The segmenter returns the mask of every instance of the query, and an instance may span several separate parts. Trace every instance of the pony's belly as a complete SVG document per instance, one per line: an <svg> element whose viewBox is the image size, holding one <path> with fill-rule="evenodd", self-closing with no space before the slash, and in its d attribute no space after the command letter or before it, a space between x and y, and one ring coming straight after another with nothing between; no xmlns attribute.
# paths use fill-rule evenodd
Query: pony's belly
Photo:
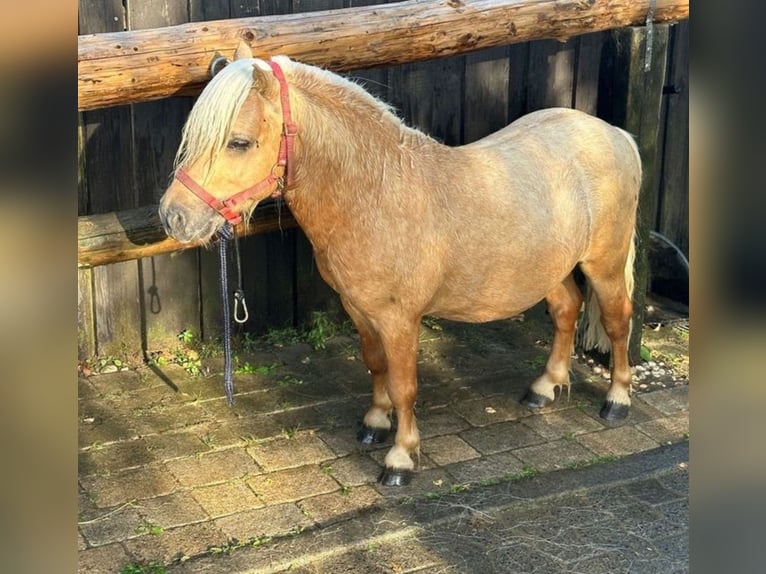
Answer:
<svg viewBox="0 0 766 574"><path fill-rule="evenodd" d="M508 318L517 315L533 306L544 298L545 294L536 293L521 297L459 297L441 298L435 301L424 314L450 320L474 323L486 322Z"/></svg>

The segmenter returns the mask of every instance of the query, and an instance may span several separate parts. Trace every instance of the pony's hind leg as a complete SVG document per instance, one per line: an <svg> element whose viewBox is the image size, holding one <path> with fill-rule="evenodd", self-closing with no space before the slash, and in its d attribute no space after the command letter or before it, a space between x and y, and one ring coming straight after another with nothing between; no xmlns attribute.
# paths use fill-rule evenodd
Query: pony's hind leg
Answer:
<svg viewBox="0 0 766 574"><path fill-rule="evenodd" d="M597 273L591 265L583 264L581 268L588 278L595 293L601 315L601 323L611 343L611 381L605 402L600 412L601 417L608 420L623 420L628 414L631 401L630 396L632 377L628 356L628 344L632 311L632 302L627 289L623 268L615 269L609 273Z"/></svg>
<svg viewBox="0 0 766 574"><path fill-rule="evenodd" d="M582 304L583 298L580 290L577 286L571 273L565 280L554 288L546 297L548 312L553 322L555 329L551 352L545 367L544 373L533 382L521 402L526 406L532 409L538 409L546 406L554 400L556 387L569 386L569 375L570 359L573 347L576 321Z"/></svg>

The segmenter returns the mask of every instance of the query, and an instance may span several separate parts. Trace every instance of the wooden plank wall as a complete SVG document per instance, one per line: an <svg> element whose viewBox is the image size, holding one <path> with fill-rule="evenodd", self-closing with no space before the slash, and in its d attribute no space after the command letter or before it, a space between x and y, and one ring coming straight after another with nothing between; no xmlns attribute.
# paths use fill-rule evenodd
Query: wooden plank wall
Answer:
<svg viewBox="0 0 766 574"><path fill-rule="evenodd" d="M394 106L404 120L448 144L467 143L491 133L524 114L548 106L567 106L596 114L602 49L608 31L574 38L565 43L542 41L486 50L459 57L350 73L371 92ZM196 249L79 271L79 355L83 358L99 355L136 355L171 346L184 328L209 339L221 333L217 254L214 250ZM157 202L168 181L183 122L194 100L181 97L82 113L78 132L80 177L78 191L79 215L114 211ZM258 334L272 327L300 326L317 310L342 313L338 299L318 275L308 241L299 228L244 238L241 243L245 289L251 317L245 329ZM385 3L381 0L232 0L223 3L194 0L79 0L79 29L81 34L164 26L184 22L340 8ZM654 226L679 244L688 255L688 22L671 28L665 83L671 87L664 98L661 155L656 176L661 185Z"/></svg>

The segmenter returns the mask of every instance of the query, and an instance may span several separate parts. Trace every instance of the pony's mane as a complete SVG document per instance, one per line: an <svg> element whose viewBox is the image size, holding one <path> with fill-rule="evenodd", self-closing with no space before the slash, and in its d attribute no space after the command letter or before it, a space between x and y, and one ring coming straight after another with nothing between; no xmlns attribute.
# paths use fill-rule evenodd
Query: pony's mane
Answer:
<svg viewBox="0 0 766 574"><path fill-rule="evenodd" d="M269 69L265 61L253 58L243 58L231 62L212 78L198 98L183 128L181 140L175 160L175 168L195 163L209 153L208 160L212 162L217 154L225 147L227 137L254 83L253 66ZM322 96L333 102L337 109L354 110L362 117L371 117L377 130L387 123L399 138L403 132L418 137L427 137L419 131L404 125L398 117L391 106L375 97L354 81L317 67L305 65L294 61L285 56L274 56L274 60L283 68L292 87L299 87L304 92Z"/></svg>
<svg viewBox="0 0 766 574"><path fill-rule="evenodd" d="M211 158L224 147L227 135L254 83L253 67L260 62L250 57L233 61L220 72L214 76L204 89L193 107L182 132L181 142L176 155L175 164L176 168L197 162L206 153L211 153Z"/></svg>

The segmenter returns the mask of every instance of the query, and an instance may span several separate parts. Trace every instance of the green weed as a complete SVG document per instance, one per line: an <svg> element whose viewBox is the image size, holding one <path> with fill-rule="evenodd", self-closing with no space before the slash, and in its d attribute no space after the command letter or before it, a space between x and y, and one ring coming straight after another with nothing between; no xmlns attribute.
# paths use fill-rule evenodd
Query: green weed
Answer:
<svg viewBox="0 0 766 574"><path fill-rule="evenodd" d="M237 367L234 371L235 374L253 374L265 376L270 374L276 370L279 366L276 362L271 365L263 365L255 366L248 362L245 362Z"/></svg>
<svg viewBox="0 0 766 574"><path fill-rule="evenodd" d="M167 572L166 567L156 562L151 562L146 564L137 564L135 563L127 565L120 569L119 574L166 574Z"/></svg>
<svg viewBox="0 0 766 574"><path fill-rule="evenodd" d="M640 358L645 362L647 362L651 360L651 350L646 346L641 344L640 349Z"/></svg>
<svg viewBox="0 0 766 574"><path fill-rule="evenodd" d="M320 312L313 312L309 326L304 335L306 342L312 345L315 350L319 350L326 349L328 339L334 335L336 331L336 326L328 317L326 313Z"/></svg>
<svg viewBox="0 0 766 574"><path fill-rule="evenodd" d="M273 329L269 330L261 339L267 344L278 347L282 347L290 344L294 344L298 342L299 338L297 330L293 327L284 327L286 328Z"/></svg>
<svg viewBox="0 0 766 574"><path fill-rule="evenodd" d="M602 455L584 461L580 461L569 464L566 468L570 469L574 469L583 468L597 464L600 464L617 461L618 457L613 455Z"/></svg>
<svg viewBox="0 0 766 574"><path fill-rule="evenodd" d="M298 386L304 384L304 381L293 376L288 375L277 381L277 385L281 387Z"/></svg>
<svg viewBox="0 0 766 574"><path fill-rule="evenodd" d="M524 465L521 471L512 475L508 475L506 478L511 481L515 480L519 480L525 478L529 478L537 475L540 472L531 465Z"/></svg>

